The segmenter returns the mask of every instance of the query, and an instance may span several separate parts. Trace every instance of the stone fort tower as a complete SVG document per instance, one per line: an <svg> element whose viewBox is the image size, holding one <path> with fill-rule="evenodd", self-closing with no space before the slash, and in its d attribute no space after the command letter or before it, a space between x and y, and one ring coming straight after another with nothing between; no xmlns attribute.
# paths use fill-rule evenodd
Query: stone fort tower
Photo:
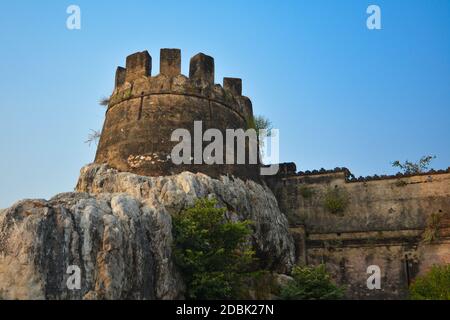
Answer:
<svg viewBox="0 0 450 320"><path fill-rule="evenodd" d="M244 164L218 164L206 165L197 163L176 165L171 161L171 150L180 141L171 141L172 132L178 128L188 129L192 138L192 157L194 157L194 121L202 121L203 132L210 128L215 128L221 131L225 141L225 129L248 129L253 121L252 105L250 99L242 95L242 80L237 78L223 78L223 86L214 83L214 59L200 52L190 59L189 78L181 74L181 54L179 49L160 49L160 74L151 77L152 59L147 51L135 53L126 58L126 68L118 67L116 72L115 87L110 98L95 160L96 163L106 163L121 171L133 172L141 175L156 176L175 174L185 171L201 172L214 177L229 174L244 178L258 179L258 165ZM248 142L246 148L246 158L248 158ZM201 142L205 146L212 142Z"/></svg>

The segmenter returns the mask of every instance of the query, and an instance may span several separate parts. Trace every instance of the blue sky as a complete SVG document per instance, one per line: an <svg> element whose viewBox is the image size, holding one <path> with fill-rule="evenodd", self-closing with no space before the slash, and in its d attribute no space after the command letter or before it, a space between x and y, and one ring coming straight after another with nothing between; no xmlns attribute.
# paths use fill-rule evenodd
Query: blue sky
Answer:
<svg viewBox="0 0 450 320"><path fill-rule="evenodd" d="M159 48L180 48L182 52L182 71L187 75L189 58L200 51L215 57L217 83L225 76L242 77L244 94L252 99L255 113L267 116L280 131L281 145L281 161L295 161L299 170L347 166L355 175L388 174L394 172L390 164L393 160L415 160L426 154L437 155L433 168L448 168L450 160L450 0L418 1L407 0L278 1L57 1L11 1L2 3L0 14L0 109L0 209L22 198L47 198L57 193L73 190L81 167L94 160L95 148L84 143L90 129L101 129L105 111L96 103L100 98L111 94L116 66L123 65L128 54L147 49L153 57L153 74L158 74ZM380 5L382 15L382 30L367 30L366 25L368 4ZM66 9L71 3L81 7L81 30L66 29Z"/></svg>

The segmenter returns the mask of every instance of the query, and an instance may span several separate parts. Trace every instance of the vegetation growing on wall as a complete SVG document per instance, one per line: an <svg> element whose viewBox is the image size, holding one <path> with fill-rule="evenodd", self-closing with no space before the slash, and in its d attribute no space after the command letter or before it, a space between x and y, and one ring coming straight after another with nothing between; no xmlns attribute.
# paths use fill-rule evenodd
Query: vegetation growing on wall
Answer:
<svg viewBox="0 0 450 320"><path fill-rule="evenodd" d="M273 128L271 121L267 118L263 116L259 115L255 115L250 119L249 124L249 128L255 129L258 140L259 145L261 154L263 157L264 140L266 137L270 137L272 133L270 132ZM260 134L260 130L265 130L265 133L262 137Z"/></svg>
<svg viewBox="0 0 450 320"><path fill-rule="evenodd" d="M442 214L436 213L432 213L427 219L427 225L422 237L423 237L423 242L426 243L431 243L435 241L439 240L440 234L439 228L440 228L442 218Z"/></svg>
<svg viewBox="0 0 450 320"><path fill-rule="evenodd" d="M95 130L91 129L90 131L91 131L88 135L87 140L84 142L87 143L90 147L92 143L95 143L97 145L101 135L101 131L99 130ZM108 106L110 102L110 98L106 97L103 97L98 101L99 105L106 107Z"/></svg>
<svg viewBox="0 0 450 320"><path fill-rule="evenodd" d="M260 157L262 158L264 155L264 139L271 136L273 127L271 121L267 118L263 116L259 115L254 115L246 119L247 129L254 129L256 132L256 134L258 142ZM261 135L259 130L265 130L265 134L263 136Z"/></svg>
<svg viewBox="0 0 450 320"><path fill-rule="evenodd" d="M102 97L99 101L99 105L106 107L108 106L110 102L110 98L108 97Z"/></svg>
<svg viewBox="0 0 450 320"><path fill-rule="evenodd" d="M342 299L344 292L344 288L338 286L333 283L330 276L327 272L324 265L320 265L316 267L310 267L308 266L304 267L298 266L294 267L291 275L294 279L286 285L281 291L280 298L284 300L331 300Z"/></svg>
<svg viewBox="0 0 450 320"><path fill-rule="evenodd" d="M124 92L123 97L125 99L129 99L132 95L132 89L130 89L132 88L128 89Z"/></svg>
<svg viewBox="0 0 450 320"><path fill-rule="evenodd" d="M210 199L199 199L193 207L185 210L173 218L174 252L175 261L181 271L187 286L187 299L231 299L240 298L245 288L243 288L246 279L251 275L250 267L254 259L254 252L247 240L251 232L249 221L230 221L225 217L226 209L217 207L217 201Z"/></svg>
<svg viewBox="0 0 450 320"><path fill-rule="evenodd" d="M261 130L267 130L267 136L270 136L270 132L273 128L271 121L267 118L263 116L259 115L255 115L253 118L254 124L254 129L258 131Z"/></svg>
<svg viewBox="0 0 450 320"><path fill-rule="evenodd" d="M335 214L342 214L345 210L348 205L349 201L349 197L346 191L336 186L335 188L328 188L324 196L323 205L330 213Z"/></svg>
<svg viewBox="0 0 450 320"><path fill-rule="evenodd" d="M433 266L429 272L423 276L417 277L411 285L409 289L410 294L410 298L414 300L450 300L450 265L443 266Z"/></svg>
<svg viewBox="0 0 450 320"><path fill-rule="evenodd" d="M298 190L300 195L305 199L309 199L313 196L315 192L314 189L306 185L301 185Z"/></svg>
<svg viewBox="0 0 450 320"><path fill-rule="evenodd" d="M416 174L421 173L428 170L430 164L432 160L433 160L437 157L436 156L426 155L428 156L423 156L422 158L415 162L408 161L408 160L403 163L397 160L392 163L392 166L395 167L399 168L404 174Z"/></svg>
<svg viewBox="0 0 450 320"><path fill-rule="evenodd" d="M98 144L99 138L100 140L101 132L99 130L95 130L91 129L91 131L88 135L87 140L84 142L86 143L90 146L93 143Z"/></svg>
<svg viewBox="0 0 450 320"><path fill-rule="evenodd" d="M399 179L397 181L396 179L395 185L398 187L403 187L407 185L407 182L403 180Z"/></svg>

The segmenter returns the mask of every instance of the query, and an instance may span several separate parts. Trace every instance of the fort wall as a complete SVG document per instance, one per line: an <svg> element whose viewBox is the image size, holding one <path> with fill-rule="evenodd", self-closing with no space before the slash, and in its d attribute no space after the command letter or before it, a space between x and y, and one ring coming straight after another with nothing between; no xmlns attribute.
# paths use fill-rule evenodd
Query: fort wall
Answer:
<svg viewBox="0 0 450 320"><path fill-rule="evenodd" d="M363 178L354 178L346 168L296 173L294 164L283 164L279 176L268 178L268 183L276 195L281 210L287 214L296 243L298 264L315 264L325 263L337 282L347 287L348 298L367 299L397 299L406 297L408 286L416 276L429 270L433 264L450 264L450 170L433 171L417 175L378 176ZM368 290L366 282L369 276L366 268L371 265L379 265L381 272L381 281L382 285L380 290ZM331 195L339 205L339 198L344 207L333 213L327 201ZM427 235L432 232L438 236L430 240Z"/></svg>
<svg viewBox="0 0 450 320"><path fill-rule="evenodd" d="M406 298L408 286L418 274L426 272L434 264L450 264L450 169L414 175L378 176L356 178L345 168L296 172L295 164L288 163L280 165L280 172L275 176L265 176L264 180L271 188L277 198L279 207L287 215L296 245L297 264L314 264L324 263L338 282L346 286L349 298L369 299ZM169 139L175 129L187 129L194 138L194 121L202 121L203 132L209 129L218 129L225 138L227 129L247 129L254 124L251 100L242 95L242 80L237 78L223 78L223 85L215 84L214 58L200 53L190 59L189 77L181 74L181 52L177 49L162 49L160 56L160 73L152 77L152 58L146 50L126 57L126 67L117 67L114 90L110 98L96 156L95 163L106 163L119 170L147 176L164 176L187 171L204 173L212 177L231 175L245 179L260 180L258 164L223 164L207 165L203 162L179 165L175 165L170 158L173 147L180 142ZM368 290L366 283L368 276L366 268L372 264L381 267L381 290ZM201 141L203 148L211 142ZM228 154L224 143L223 155ZM250 155L246 145L246 156ZM191 141L192 151L195 142Z"/></svg>

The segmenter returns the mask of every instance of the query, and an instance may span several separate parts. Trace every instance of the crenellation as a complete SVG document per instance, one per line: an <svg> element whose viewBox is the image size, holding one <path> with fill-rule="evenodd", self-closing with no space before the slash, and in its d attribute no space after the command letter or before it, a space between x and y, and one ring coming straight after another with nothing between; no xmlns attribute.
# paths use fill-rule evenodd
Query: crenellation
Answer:
<svg viewBox="0 0 450 320"><path fill-rule="evenodd" d="M145 96L165 94L176 94L197 97L203 97L208 100L216 102L226 107L231 109L247 121L253 114L251 101L246 97L242 96L242 80L238 78L224 78L224 86L218 84L214 84L214 59L202 53L193 56L190 63L190 77L181 74L181 51L178 49L161 49L160 70L160 74L156 76L151 76L151 57L147 51L139 52L131 55L127 57L127 68L118 67L116 73L115 89L110 99L110 107L127 100L138 98L143 94Z"/></svg>
<svg viewBox="0 0 450 320"><path fill-rule="evenodd" d="M117 88L124 84L126 79L126 69L122 67L118 66L116 70L115 81L115 88Z"/></svg>
<svg viewBox="0 0 450 320"><path fill-rule="evenodd" d="M233 94L237 96L241 96L242 94L242 80L239 78L234 78L224 77L223 80L223 88L226 90L230 90Z"/></svg>
<svg viewBox="0 0 450 320"><path fill-rule="evenodd" d="M148 77L146 76L151 76L152 63L152 59L148 51L139 52L129 55L126 59L126 81L132 81L138 78L143 76Z"/></svg>
<svg viewBox="0 0 450 320"><path fill-rule="evenodd" d="M397 180L403 178L407 178L417 176L429 176L437 174L450 173L450 167L446 169L436 170L432 169L425 172L406 174L399 172L394 175L379 175L375 174L371 176L362 176L356 177L352 174L350 170L344 167L337 167L329 170L322 168L319 170L316 169L312 170L300 171L296 172L295 163L281 163L279 172L278 171L277 177L282 177L292 178L306 176L314 177L315 176L327 175L337 173L342 173L346 183L363 182L382 180Z"/></svg>
<svg viewBox="0 0 450 320"><path fill-rule="evenodd" d="M169 77L173 77L177 76L181 74L181 49L169 49L165 48L160 50L160 74L162 74Z"/></svg>
<svg viewBox="0 0 450 320"><path fill-rule="evenodd" d="M192 80L206 83L208 85L214 85L214 59L211 57L202 53L200 53L192 57L190 61L189 78Z"/></svg>
<svg viewBox="0 0 450 320"><path fill-rule="evenodd" d="M109 99L104 123L95 158L95 165L83 168L77 188L78 193L97 188L104 199L104 193L127 192L134 198L154 199L153 182L141 176L157 176L162 184L175 179L179 186L162 186L161 198L171 198L166 208L175 200L177 208L200 196L213 195L219 181L233 181L234 177L244 180L252 179L258 183L240 181L229 190L240 192L240 196L222 199L231 214L243 209L242 219L256 218L252 211L263 213L262 222L255 226L256 234L269 239L267 250L258 252L260 260L268 267L272 265L273 251L288 257L274 261L284 267L276 272L287 273L293 265L308 265L324 264L334 280L347 288L346 298L363 299L395 299L408 297L408 287L417 275L427 272L433 264L450 264L450 168L410 174L378 175L356 177L345 167L299 171L294 162L280 163L278 174L271 176L260 176L260 158L253 164L208 164L204 160L213 156L199 152L194 139L204 148L210 141L202 134L210 128L224 137L229 129L241 131L255 127L252 102L248 97L242 95L242 79L225 77L222 85L214 82L214 59L200 52L190 59L189 77L181 73L181 50L164 48L160 52L160 74L151 76L152 58L146 50L132 54L126 58L126 67L116 67L114 91ZM195 150L191 161L175 164L174 146L180 142L172 138L176 129L182 129L190 137L185 140ZM379 266L383 285L381 290L367 290L368 266ZM203 174L196 177L204 181L206 176L219 179L199 187L186 183L186 171ZM228 155L237 150L221 146L213 152ZM222 196L229 191L225 183L215 195ZM249 144L245 146L246 158L253 146ZM228 206L236 199L241 206ZM255 203L261 204L261 208L253 211ZM135 182L146 182L136 189ZM250 187L252 194L241 193ZM111 180L106 187L105 177ZM271 228L279 228L270 235ZM114 190L118 186L127 190ZM259 238L252 237L258 244Z"/></svg>

